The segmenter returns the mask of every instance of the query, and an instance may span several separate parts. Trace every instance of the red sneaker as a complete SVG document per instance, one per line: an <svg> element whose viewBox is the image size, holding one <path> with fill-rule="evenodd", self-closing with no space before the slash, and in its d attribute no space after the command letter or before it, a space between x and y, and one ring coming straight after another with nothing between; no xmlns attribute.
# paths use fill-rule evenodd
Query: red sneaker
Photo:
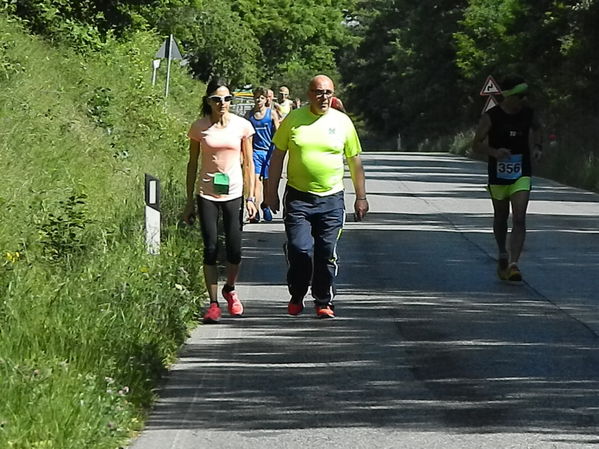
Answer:
<svg viewBox="0 0 599 449"><path fill-rule="evenodd" d="M231 316L242 316L244 309L242 304L238 297L237 292L234 290L226 293L223 287L222 294L226 300L228 304L228 311Z"/></svg>
<svg viewBox="0 0 599 449"><path fill-rule="evenodd" d="M299 301L297 301L292 298L289 302L288 305L288 314L294 316L298 315L303 311L304 307L304 302L303 298Z"/></svg>
<svg viewBox="0 0 599 449"><path fill-rule="evenodd" d="M221 317L221 310L218 304L219 303L211 303L208 308L203 317L203 322L208 324L211 323L217 323Z"/></svg>
<svg viewBox="0 0 599 449"><path fill-rule="evenodd" d="M318 318L333 318L336 316L335 315L331 306L327 305L325 306L316 306L316 314Z"/></svg>

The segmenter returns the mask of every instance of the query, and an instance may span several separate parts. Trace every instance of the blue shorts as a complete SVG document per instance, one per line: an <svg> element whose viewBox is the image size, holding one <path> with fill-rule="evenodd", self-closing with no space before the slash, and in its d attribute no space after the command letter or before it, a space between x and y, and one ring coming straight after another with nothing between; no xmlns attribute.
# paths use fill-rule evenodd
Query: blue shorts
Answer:
<svg viewBox="0 0 599 449"><path fill-rule="evenodd" d="M253 150L253 160L255 168L255 173L260 176L261 179L268 179L268 170L270 162L270 155L271 155L269 151L257 150Z"/></svg>

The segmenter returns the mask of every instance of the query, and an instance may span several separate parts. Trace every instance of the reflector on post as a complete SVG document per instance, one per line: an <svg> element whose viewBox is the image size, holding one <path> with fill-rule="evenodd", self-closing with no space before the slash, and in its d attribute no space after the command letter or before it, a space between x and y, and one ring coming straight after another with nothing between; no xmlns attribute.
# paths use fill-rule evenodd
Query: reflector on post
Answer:
<svg viewBox="0 0 599 449"><path fill-rule="evenodd" d="M145 216L146 244L147 250L149 254L159 254L160 246L160 183L158 179L145 173Z"/></svg>

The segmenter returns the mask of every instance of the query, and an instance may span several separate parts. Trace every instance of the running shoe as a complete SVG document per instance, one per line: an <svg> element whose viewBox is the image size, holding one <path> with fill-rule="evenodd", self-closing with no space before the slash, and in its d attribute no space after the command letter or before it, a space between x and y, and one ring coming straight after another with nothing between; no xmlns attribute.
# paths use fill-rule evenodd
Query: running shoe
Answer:
<svg viewBox="0 0 599 449"><path fill-rule="evenodd" d="M318 306L317 304L316 309L316 314L318 318L334 318L335 316L332 307L328 305L324 306Z"/></svg>
<svg viewBox="0 0 599 449"><path fill-rule="evenodd" d="M258 211L257 211L255 216L248 221L251 223L259 223L260 221L260 215Z"/></svg>
<svg viewBox="0 0 599 449"><path fill-rule="evenodd" d="M294 316L298 315L303 312L304 306L304 302L303 298L299 300L293 298L289 301L288 306L288 314Z"/></svg>
<svg viewBox="0 0 599 449"><path fill-rule="evenodd" d="M237 292L234 290L227 293L223 286L222 295L226 300L228 304L228 311L231 316L242 316L244 309L242 304L238 297Z"/></svg>
<svg viewBox="0 0 599 449"><path fill-rule="evenodd" d="M270 222L273 220L273 216L271 211L270 208L267 207L262 209L263 213L264 221L269 222Z"/></svg>
<svg viewBox="0 0 599 449"><path fill-rule="evenodd" d="M217 323L221 317L221 310L218 304L219 303L210 303L209 307L208 308L203 317L203 322L208 324L211 323Z"/></svg>
<svg viewBox="0 0 599 449"><path fill-rule="evenodd" d="M508 280L508 274L509 262L507 257L501 256L500 256L498 260L497 267L497 273L498 277L502 280Z"/></svg>
<svg viewBox="0 0 599 449"><path fill-rule="evenodd" d="M521 272L516 263L511 263L507 271L507 280L511 282L522 282L523 280Z"/></svg>

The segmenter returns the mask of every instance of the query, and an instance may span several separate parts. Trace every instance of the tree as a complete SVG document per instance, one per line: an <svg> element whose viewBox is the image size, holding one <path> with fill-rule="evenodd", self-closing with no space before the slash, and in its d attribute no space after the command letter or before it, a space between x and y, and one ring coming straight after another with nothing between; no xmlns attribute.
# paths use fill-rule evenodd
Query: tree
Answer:
<svg viewBox="0 0 599 449"><path fill-rule="evenodd" d="M218 76L226 79L233 85L239 85L255 81L259 79L257 67L261 56L260 45L248 23L242 20L236 12L230 9L229 2L222 0L192 0L174 8L167 10L156 26L166 34L173 33L182 43L194 74L202 80L207 80L213 76Z"/></svg>
<svg viewBox="0 0 599 449"><path fill-rule="evenodd" d="M368 11L356 12L356 31L364 36L353 61L346 55L343 73L350 86L351 102L357 105L369 125L380 133L393 136L399 133L408 137L408 142L415 143L420 140L450 131L459 117L460 103L458 72L454 64L455 52L451 37L455 31L464 7L464 2L443 0L432 3L413 0L397 0L393 1L379 1Z"/></svg>

